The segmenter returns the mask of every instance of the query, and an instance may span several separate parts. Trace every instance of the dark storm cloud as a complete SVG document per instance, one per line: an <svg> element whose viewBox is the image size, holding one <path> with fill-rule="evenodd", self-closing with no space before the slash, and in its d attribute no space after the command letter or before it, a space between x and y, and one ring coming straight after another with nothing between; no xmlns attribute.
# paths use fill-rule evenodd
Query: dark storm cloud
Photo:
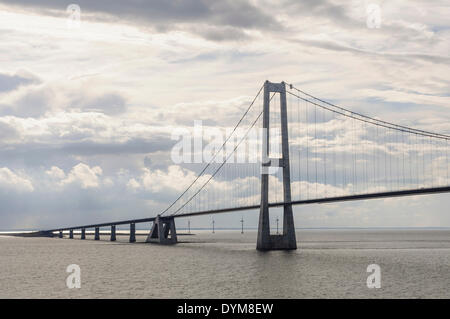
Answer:
<svg viewBox="0 0 450 319"><path fill-rule="evenodd" d="M255 5L243 0L189 0L177 1L157 0L147 1L133 0L129 1L85 0L75 2L80 6L82 18L92 18L94 14L96 19L112 19L126 20L133 23L138 23L144 26L152 26L161 31L176 28L176 24L202 24L224 27L224 29L209 29L187 28L191 31L211 40L221 41L227 39L234 39L247 36L239 29L252 29L279 30L283 28L273 16L266 13ZM31 7L35 10L52 14L51 10L66 10L66 5L57 0L43 0L39 1L29 0L2 0L2 2L17 6Z"/></svg>

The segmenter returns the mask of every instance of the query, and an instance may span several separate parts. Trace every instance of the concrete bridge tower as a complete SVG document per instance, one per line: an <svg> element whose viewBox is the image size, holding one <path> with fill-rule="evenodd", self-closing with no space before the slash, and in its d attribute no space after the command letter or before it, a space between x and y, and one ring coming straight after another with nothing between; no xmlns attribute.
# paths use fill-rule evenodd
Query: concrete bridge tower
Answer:
<svg viewBox="0 0 450 319"><path fill-rule="evenodd" d="M261 201L257 243L257 250L290 250L297 249L292 207L291 200L290 168L289 159L288 128L287 113L286 90L284 82L278 83L273 83L266 81L264 85L263 126L261 192ZM283 220L283 229L282 234L270 235L269 202L269 167L278 167L283 170L283 196L284 203L289 203L284 205ZM270 112L270 93L273 92L280 94L280 112L281 128L282 158L269 158L269 142Z"/></svg>

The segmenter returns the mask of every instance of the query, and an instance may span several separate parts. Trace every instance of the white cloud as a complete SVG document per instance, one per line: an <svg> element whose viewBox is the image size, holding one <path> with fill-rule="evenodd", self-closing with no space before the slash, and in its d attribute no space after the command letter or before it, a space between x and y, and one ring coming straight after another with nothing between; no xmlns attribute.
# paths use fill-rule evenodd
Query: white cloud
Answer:
<svg viewBox="0 0 450 319"><path fill-rule="evenodd" d="M151 170L144 167L142 176L140 178L140 183L144 189L154 192L174 191L179 192L183 191L195 178L195 173L191 171L187 170L175 165L172 165L168 167L167 171L159 170Z"/></svg>
<svg viewBox="0 0 450 319"><path fill-rule="evenodd" d="M139 188L140 187L141 187L140 183L134 178L133 178L129 180L127 184L127 188L132 189L130 190L135 190Z"/></svg>
<svg viewBox="0 0 450 319"><path fill-rule="evenodd" d="M98 166L92 167L92 168L87 165L83 163L79 163L71 169L71 170L67 175L67 177L60 181L62 185L74 183L79 184L83 189L90 188L95 188L99 187L99 176L102 175L102 169Z"/></svg>
<svg viewBox="0 0 450 319"><path fill-rule="evenodd" d="M20 192L33 192L34 188L32 182L28 177L21 174L17 174L12 171L6 167L2 167L0 170L0 189L12 190Z"/></svg>
<svg viewBox="0 0 450 319"><path fill-rule="evenodd" d="M112 187L114 184L114 182L112 178L108 177L107 177L103 179L102 184L104 186L108 187Z"/></svg>
<svg viewBox="0 0 450 319"><path fill-rule="evenodd" d="M63 170L55 166L52 166L51 169L46 171L46 174L52 177L52 178L61 179L65 178L65 174Z"/></svg>

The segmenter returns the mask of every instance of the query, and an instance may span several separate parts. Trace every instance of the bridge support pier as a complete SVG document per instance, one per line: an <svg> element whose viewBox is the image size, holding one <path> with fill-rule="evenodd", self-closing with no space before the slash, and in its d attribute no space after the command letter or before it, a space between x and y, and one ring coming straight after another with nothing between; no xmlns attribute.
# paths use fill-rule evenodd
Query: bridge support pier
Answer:
<svg viewBox="0 0 450 319"><path fill-rule="evenodd" d="M135 232L135 223L131 223L130 226L130 233L129 242L131 243L136 241Z"/></svg>
<svg viewBox="0 0 450 319"><path fill-rule="evenodd" d="M111 228L110 241L116 241L116 227L115 225L111 225Z"/></svg>
<svg viewBox="0 0 450 319"><path fill-rule="evenodd" d="M84 240L85 238L85 228L82 228L81 231L81 239Z"/></svg>
<svg viewBox="0 0 450 319"><path fill-rule="evenodd" d="M257 241L257 250L290 250L297 249L295 231L292 208L291 204L284 204L283 221L283 233L280 235L271 235L270 230L269 207L269 176L271 167L277 167L283 169L283 185L284 203L291 203L291 197L290 173L289 154L288 131L286 92L285 83L273 83L266 81L264 85L263 127L262 160L261 183L261 201L259 223ZM282 158L269 158L269 147L270 143L269 139L270 109L270 93L275 92L280 94L281 141L282 145Z"/></svg>
<svg viewBox="0 0 450 319"><path fill-rule="evenodd" d="M63 238L63 232L61 231L59 231L59 238Z"/></svg>
<svg viewBox="0 0 450 319"><path fill-rule="evenodd" d="M174 217L163 217L158 215L155 220L146 241L147 242L155 243L168 245L177 243L177 238Z"/></svg>
<svg viewBox="0 0 450 319"><path fill-rule="evenodd" d="M95 231L94 240L100 240L100 238L99 227L95 227Z"/></svg>
<svg viewBox="0 0 450 319"><path fill-rule="evenodd" d="M70 229L69 232L69 238L72 239L73 239L73 229Z"/></svg>

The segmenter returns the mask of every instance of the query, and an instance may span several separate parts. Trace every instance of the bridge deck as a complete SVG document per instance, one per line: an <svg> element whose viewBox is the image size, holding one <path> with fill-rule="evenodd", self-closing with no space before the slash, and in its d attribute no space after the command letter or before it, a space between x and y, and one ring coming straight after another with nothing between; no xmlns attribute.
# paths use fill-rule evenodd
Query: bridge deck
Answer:
<svg viewBox="0 0 450 319"><path fill-rule="evenodd" d="M341 196L293 201L289 204L296 205L317 204L335 202L372 199L394 197L431 194L450 192L450 186L446 186L444 187L437 187L406 190L387 192L383 192L362 194ZM135 219L86 225L71 227L57 228L44 231L48 232L61 231L75 229L105 227L115 225L121 225L135 223L153 222L156 217L148 217L150 218ZM174 218L189 217L212 214L226 213L228 212L259 209L261 205L253 205L249 206L246 206L222 209L201 211L197 212L182 214L173 216ZM270 203L268 207L281 207L284 205L289 203L280 202L276 203Z"/></svg>

